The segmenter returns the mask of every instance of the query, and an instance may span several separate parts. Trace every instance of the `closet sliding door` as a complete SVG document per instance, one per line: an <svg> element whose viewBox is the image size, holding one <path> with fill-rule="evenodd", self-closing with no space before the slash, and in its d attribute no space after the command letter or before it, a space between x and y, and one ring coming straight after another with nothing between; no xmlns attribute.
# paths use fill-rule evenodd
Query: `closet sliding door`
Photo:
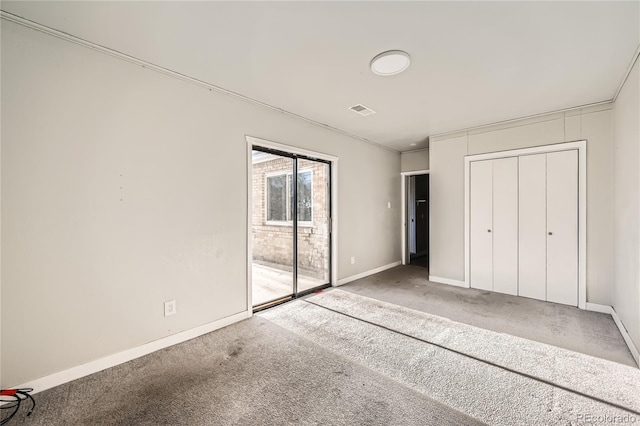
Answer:
<svg viewBox="0 0 640 426"><path fill-rule="evenodd" d="M518 159L514 157L500 159L479 161L471 163L471 178L470 207L471 254L470 263L471 287L480 289L516 295L518 288Z"/></svg>
<svg viewBox="0 0 640 426"><path fill-rule="evenodd" d="M493 241L493 291L517 296L518 288L518 159L514 157L497 160L493 160L493 214L494 218Z"/></svg>
<svg viewBox="0 0 640 426"><path fill-rule="evenodd" d="M547 257L546 248L546 154L538 154L519 157L519 288L518 295L541 300L546 300L546 261Z"/></svg>
<svg viewBox="0 0 640 426"><path fill-rule="evenodd" d="M471 287L479 289L492 291L493 287L493 240L492 236L493 222L493 213L492 209L493 191L492 177L493 171L493 160L471 162L470 169L471 176L470 199L470 214L471 250L470 265Z"/></svg>
<svg viewBox="0 0 640 426"><path fill-rule="evenodd" d="M519 286L518 295L573 306L578 306L578 150L570 150L550 153L522 156L519 160Z"/></svg>
<svg viewBox="0 0 640 426"><path fill-rule="evenodd" d="M546 237L547 245L547 270L546 281L548 301L575 306L578 304L578 202L578 164L577 151L573 150L547 154L547 233Z"/></svg>

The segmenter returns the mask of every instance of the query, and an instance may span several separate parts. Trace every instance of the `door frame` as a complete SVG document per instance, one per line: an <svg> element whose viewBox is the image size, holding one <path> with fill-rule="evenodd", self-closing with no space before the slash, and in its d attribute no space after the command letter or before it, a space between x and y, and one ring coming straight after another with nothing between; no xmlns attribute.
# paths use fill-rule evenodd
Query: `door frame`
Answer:
<svg viewBox="0 0 640 426"><path fill-rule="evenodd" d="M409 232L408 225L408 210L407 206L408 200L407 188L408 190L407 179L411 176L430 174L430 170L419 170L415 171L401 172L401 255L402 265L406 265L410 263L410 251L408 246L409 242L408 233ZM429 181L429 185L431 185L431 181ZM429 227L431 222L429 221Z"/></svg>
<svg viewBox="0 0 640 426"><path fill-rule="evenodd" d="M581 140L573 142L568 142L527 148L464 156L464 227L465 266L464 287L470 288L470 162L510 157L516 157L535 154L547 153L577 149L578 153L578 307L586 310L586 234L587 224L586 220L587 194L587 176L586 172L587 162L587 140Z"/></svg>
<svg viewBox="0 0 640 426"><path fill-rule="evenodd" d="M247 314L250 318L253 314L252 291L252 255L253 251L252 232L253 193L252 186L252 149L254 145L277 151L281 151L293 154L317 159L329 162L331 171L330 180L330 209L331 213L330 264L331 269L330 274L330 285L334 287L337 283L338 225L338 157L293 146L267 140L255 137L249 135L245 135L247 154L247 206L246 215L247 229L246 239L247 247L247 269L246 273L247 281Z"/></svg>

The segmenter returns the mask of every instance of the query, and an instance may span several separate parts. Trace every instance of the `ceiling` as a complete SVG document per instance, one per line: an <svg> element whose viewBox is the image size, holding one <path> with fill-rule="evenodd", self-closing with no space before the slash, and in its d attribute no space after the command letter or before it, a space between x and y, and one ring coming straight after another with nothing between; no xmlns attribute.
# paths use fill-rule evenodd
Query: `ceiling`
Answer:
<svg viewBox="0 0 640 426"><path fill-rule="evenodd" d="M640 1L629 2L183 2L1 2L3 10L204 81L400 151L425 147L431 135L532 115L610 100L621 81L640 42ZM368 67L371 59L381 52L394 49L404 50L413 57L409 70L387 78L373 74ZM360 103L378 112L365 118L348 109Z"/></svg>

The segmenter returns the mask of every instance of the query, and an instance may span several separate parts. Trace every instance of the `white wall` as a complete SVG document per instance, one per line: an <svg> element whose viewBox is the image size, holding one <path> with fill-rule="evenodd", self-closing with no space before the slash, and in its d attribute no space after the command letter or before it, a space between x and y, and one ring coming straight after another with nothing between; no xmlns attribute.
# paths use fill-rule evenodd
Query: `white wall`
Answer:
<svg viewBox="0 0 640 426"><path fill-rule="evenodd" d="M223 95L36 31L2 21L2 245L2 387L13 386L226 317L246 310L247 156L245 134L339 156L339 207L338 274L341 279L399 260L400 155L256 105ZM177 300L177 315L163 318L163 301ZM350 256L358 258L355 266L349 263Z"/></svg>
<svg viewBox="0 0 640 426"><path fill-rule="evenodd" d="M430 196L429 205L430 209L429 274L437 277L462 281L464 277L464 189L463 185L464 167L464 157L467 153L467 134L457 137L453 137L440 141L430 141Z"/></svg>
<svg viewBox="0 0 640 426"><path fill-rule="evenodd" d="M401 172L409 172L414 171L429 170L429 151L430 150L426 149L419 150L406 152L401 153Z"/></svg>
<svg viewBox="0 0 640 426"><path fill-rule="evenodd" d="M614 279L612 304L634 343L640 349L640 150L640 65L637 60L631 73L615 102L614 119L615 144L614 157L614 260Z"/></svg>
<svg viewBox="0 0 640 426"><path fill-rule="evenodd" d="M613 162L612 105L604 105L563 113L558 113L460 133L430 138L431 170L431 200L430 275L456 281L464 281L464 156L476 154L544 145L587 139L587 302L611 305L610 291L613 278L613 202L612 191Z"/></svg>

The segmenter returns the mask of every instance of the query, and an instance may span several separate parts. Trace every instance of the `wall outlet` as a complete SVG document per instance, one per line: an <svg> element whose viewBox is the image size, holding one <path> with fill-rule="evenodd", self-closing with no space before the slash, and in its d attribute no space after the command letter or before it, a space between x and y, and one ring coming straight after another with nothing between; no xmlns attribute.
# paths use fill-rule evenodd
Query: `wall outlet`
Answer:
<svg viewBox="0 0 640 426"><path fill-rule="evenodd" d="M392 208L391 207L391 202L388 202L388 209Z"/></svg>
<svg viewBox="0 0 640 426"><path fill-rule="evenodd" d="M171 300L164 303L164 313L165 317L173 315L176 313L176 302L175 300Z"/></svg>
<svg viewBox="0 0 640 426"><path fill-rule="evenodd" d="M351 257L350 262L351 260L351 264L355 264L356 260L355 257Z"/></svg>

